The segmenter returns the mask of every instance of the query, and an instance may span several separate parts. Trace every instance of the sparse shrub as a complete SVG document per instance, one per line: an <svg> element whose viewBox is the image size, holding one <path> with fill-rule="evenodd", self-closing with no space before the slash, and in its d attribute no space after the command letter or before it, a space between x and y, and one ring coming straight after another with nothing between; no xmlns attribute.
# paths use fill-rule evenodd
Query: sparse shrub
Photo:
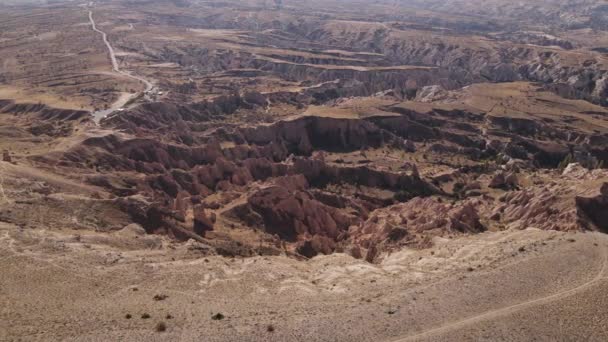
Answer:
<svg viewBox="0 0 608 342"><path fill-rule="evenodd" d="M225 316L221 313L217 313L211 317L213 318L211 319L216 320L221 320L225 318Z"/></svg>
<svg viewBox="0 0 608 342"><path fill-rule="evenodd" d="M417 196L410 193L410 192L406 190L402 190L397 192L396 192L393 197L395 201L400 202L406 202Z"/></svg>
<svg viewBox="0 0 608 342"><path fill-rule="evenodd" d="M153 299L156 301L161 301L167 298L168 298L168 296L164 294L158 294L153 297Z"/></svg>
<svg viewBox="0 0 608 342"><path fill-rule="evenodd" d="M148 319L152 317L147 313L143 313L145 314L142 314L141 318L144 319Z"/></svg>
<svg viewBox="0 0 608 342"><path fill-rule="evenodd" d="M160 322L156 324L155 330L158 332L162 332L166 331L167 327L165 323L164 322Z"/></svg>
<svg viewBox="0 0 608 342"><path fill-rule="evenodd" d="M558 169L563 170L571 163L573 162L574 158L572 154L568 154L558 165Z"/></svg>
<svg viewBox="0 0 608 342"><path fill-rule="evenodd" d="M596 163L595 168L596 169L603 169L604 167L604 161L602 160L600 160Z"/></svg>
<svg viewBox="0 0 608 342"><path fill-rule="evenodd" d="M453 192L456 193L461 192L463 189L465 185L461 182L458 182L453 185Z"/></svg>

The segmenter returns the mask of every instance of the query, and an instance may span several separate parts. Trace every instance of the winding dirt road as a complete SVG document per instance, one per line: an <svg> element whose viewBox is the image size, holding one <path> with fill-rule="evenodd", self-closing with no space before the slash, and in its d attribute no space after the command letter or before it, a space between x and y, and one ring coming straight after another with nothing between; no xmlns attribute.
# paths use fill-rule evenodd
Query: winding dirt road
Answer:
<svg viewBox="0 0 608 342"><path fill-rule="evenodd" d="M140 82L144 84L146 93L152 90L154 86L153 83L141 77L133 75L127 71L121 70L118 64L113 47L108 40L107 35L105 32L97 28L92 11L89 11L88 14L90 23L94 31L101 34L103 41L107 48L110 58L113 72ZM121 96L108 109L97 111L93 113L94 120L97 124L102 119L114 111L122 107L134 98L139 97L138 93L133 94L125 93Z"/></svg>
<svg viewBox="0 0 608 342"><path fill-rule="evenodd" d="M93 17L93 12L89 10L89 19L93 30L101 34L104 42L109 52L110 57L112 64L113 70L120 73L119 67L117 62L113 48L109 42L107 38L107 34L97 28Z"/></svg>
<svg viewBox="0 0 608 342"><path fill-rule="evenodd" d="M144 83L146 87L145 91L149 91L153 88L153 84L149 81L141 77L136 76L124 70L120 70L115 54L114 50L107 38L107 34L105 32L98 29L94 20L92 11L89 11L89 19L93 30L101 34L104 42L108 50L110 57L112 65L113 71L120 74L138 81Z"/></svg>

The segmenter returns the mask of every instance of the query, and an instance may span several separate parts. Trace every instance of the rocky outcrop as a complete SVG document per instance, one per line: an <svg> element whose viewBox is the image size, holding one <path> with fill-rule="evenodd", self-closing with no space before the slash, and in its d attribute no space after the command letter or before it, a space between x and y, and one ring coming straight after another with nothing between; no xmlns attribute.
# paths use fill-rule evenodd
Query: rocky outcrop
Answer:
<svg viewBox="0 0 608 342"><path fill-rule="evenodd" d="M154 139L137 139L123 140L114 135L88 139L82 144L89 147L97 147L110 153L105 158L112 159L121 156L121 161L111 162L109 166L157 170L161 166L166 169L175 168L187 169L202 164L215 163L218 158L222 157L230 161L243 160L249 158L265 158L273 162L279 162L287 158L289 154L302 155L310 155L313 150L323 150L337 152L346 152L369 148L376 148L386 145L411 150L412 146L401 138L365 120L357 120L311 117L304 117L295 120L283 121L273 124L232 130L220 129L205 138L205 142L193 147L176 143L164 143ZM75 150L69 153L69 160L78 160L78 154L86 155L89 151ZM227 141L234 143L234 147L222 148L217 141Z"/></svg>
<svg viewBox="0 0 608 342"><path fill-rule="evenodd" d="M433 85L431 86L426 86L419 89L416 94L415 101L425 103L431 103L436 101L440 101L448 99L450 95L444 88L438 85Z"/></svg>
<svg viewBox="0 0 608 342"><path fill-rule="evenodd" d="M316 200L307 191L290 191L288 188L276 185L262 189L256 192L248 198L247 203L250 209L256 213L262 218L265 231L271 234L276 234L283 240L297 243L296 248L303 255L311 257L319 253L328 254L334 251L337 244L345 238L345 234L349 226L356 221L355 217L346 214L333 207L324 204Z"/></svg>
<svg viewBox="0 0 608 342"><path fill-rule="evenodd" d="M314 150L339 151L352 151L370 147L372 148L382 146L386 144L403 144L402 140L389 132L376 126L372 123L362 120L355 120L318 117L306 117L289 121L283 121L267 126L259 126L252 128L246 128L239 130L244 140L252 144L261 145L269 144L274 141L281 141L286 147L289 152L299 155L308 155Z"/></svg>
<svg viewBox="0 0 608 342"><path fill-rule="evenodd" d="M549 187L544 187L508 192L499 198L499 202L491 207L488 216L505 224L508 228L519 229L524 229L531 227L546 230L570 231L580 229L576 215L575 209L571 203L568 205L556 194L560 190L554 189L557 185L553 188ZM558 207L564 207L560 211Z"/></svg>
<svg viewBox="0 0 608 342"><path fill-rule="evenodd" d="M477 233L486 230L485 226L481 223L479 214L476 208L479 204L477 200L456 204L444 202L437 198L414 198L408 202L395 205L375 211L368 220L350 228L349 232L350 242L356 245L372 251L373 259L381 252L387 251L405 245L416 247L428 247L431 243L430 239L434 236L448 234Z"/></svg>
<svg viewBox="0 0 608 342"><path fill-rule="evenodd" d="M509 190L513 190L518 188L519 186L517 175L513 173L507 173L500 171L495 174L491 180L488 186L491 188L497 188Z"/></svg>
<svg viewBox="0 0 608 342"><path fill-rule="evenodd" d="M395 173L371 169L365 166L355 167L341 167L329 165L322 161L314 159L297 158L294 163L294 171L305 176L310 184L318 186L323 186L329 183L347 183L387 189L391 189L395 191L406 190L412 193L422 196L440 192L436 188L414 175L408 175L404 173Z"/></svg>

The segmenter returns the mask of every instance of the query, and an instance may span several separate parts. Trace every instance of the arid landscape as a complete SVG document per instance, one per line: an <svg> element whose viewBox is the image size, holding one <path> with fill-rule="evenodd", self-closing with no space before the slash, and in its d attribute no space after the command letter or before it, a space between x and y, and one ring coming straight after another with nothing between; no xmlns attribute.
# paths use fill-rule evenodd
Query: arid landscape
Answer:
<svg viewBox="0 0 608 342"><path fill-rule="evenodd" d="M608 341L608 4L599 0L545 0L525 3L502 0L242 0L157 0L61 1L0 0L0 341Z"/></svg>

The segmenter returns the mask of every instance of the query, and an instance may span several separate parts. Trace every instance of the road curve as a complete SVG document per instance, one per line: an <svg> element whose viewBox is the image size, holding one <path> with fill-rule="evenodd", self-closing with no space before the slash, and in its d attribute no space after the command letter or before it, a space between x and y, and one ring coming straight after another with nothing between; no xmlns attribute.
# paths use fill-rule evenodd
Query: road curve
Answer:
<svg viewBox="0 0 608 342"><path fill-rule="evenodd" d="M407 336L389 340L392 342L405 342L416 341L423 338L429 338L435 335L472 324L481 321L494 318L517 311L524 308L551 302L562 299L593 286L596 283L608 277L606 273L608 270L608 253L604 252L604 258L602 268L594 278L576 287L556 293L505 307L489 311L457 321L448 323L444 325Z"/></svg>
<svg viewBox="0 0 608 342"><path fill-rule="evenodd" d="M107 38L107 34L103 31L98 29L94 20L92 11L89 11L89 18L93 31L100 33L109 53L112 65L112 69L116 72L130 78L134 79L143 83L146 85L146 91L150 91L153 87L153 84L147 80L143 78L133 75L126 71L120 70L115 54L114 50Z"/></svg>
<svg viewBox="0 0 608 342"><path fill-rule="evenodd" d="M96 24L93 17L93 12L89 10L88 14L90 23L94 31L101 34L103 41L107 48L112 65L112 71L116 73L135 80L141 82L145 85L145 92L148 92L152 90L154 86L151 82L141 77L133 75L127 71L121 70L118 64L113 47L108 40L105 32L97 28ZM133 94L126 97L120 96L115 103L109 109L97 111L93 113L94 121L98 123L103 118L112 112L122 107L132 99L137 97L139 94Z"/></svg>

